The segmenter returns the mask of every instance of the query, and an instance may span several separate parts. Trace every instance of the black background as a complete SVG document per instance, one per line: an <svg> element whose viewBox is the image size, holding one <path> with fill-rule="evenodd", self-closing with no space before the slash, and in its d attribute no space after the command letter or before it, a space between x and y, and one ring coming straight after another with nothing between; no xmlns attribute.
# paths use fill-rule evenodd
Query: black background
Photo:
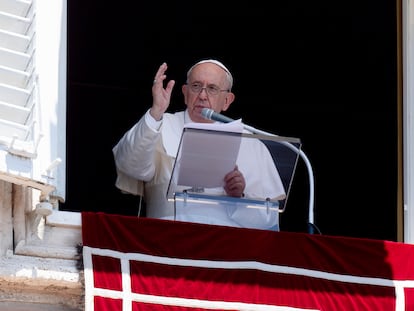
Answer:
<svg viewBox="0 0 414 311"><path fill-rule="evenodd" d="M188 67L202 58L217 58L229 67L235 79L234 90L236 100L225 114L232 118L242 118L244 123L279 135L300 138L305 152L311 162L315 177L315 222L322 234L397 240L397 56L396 3L392 1L287 1L283 2L259 1L194 2L186 1L90 1L70 0L68 4L68 94L67 181L66 200L61 209L84 211L99 211L129 215L137 215L138 198L120 193L114 186L116 177L111 148L151 105L151 86L154 74L164 60L169 65L168 78L177 82L169 112L184 109L181 89ZM308 202L308 176L304 163L300 160L292 187L287 210L281 217L281 230L307 232Z"/></svg>

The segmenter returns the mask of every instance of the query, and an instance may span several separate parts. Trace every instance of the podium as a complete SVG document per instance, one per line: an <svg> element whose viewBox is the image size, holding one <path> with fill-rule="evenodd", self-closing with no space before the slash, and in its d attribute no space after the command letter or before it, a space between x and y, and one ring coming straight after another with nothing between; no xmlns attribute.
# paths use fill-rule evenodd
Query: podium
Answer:
<svg viewBox="0 0 414 311"><path fill-rule="evenodd" d="M174 219L193 222L204 222L212 224L236 226L279 231L279 216L286 208L293 179L298 160L301 143L298 138L246 133L245 131L217 130L213 128L197 128L187 127L183 130L167 193L167 199L174 203ZM245 177L246 186L244 196L239 198L227 196L223 188L224 184L223 179L236 165ZM209 219L215 219L212 223Z"/></svg>

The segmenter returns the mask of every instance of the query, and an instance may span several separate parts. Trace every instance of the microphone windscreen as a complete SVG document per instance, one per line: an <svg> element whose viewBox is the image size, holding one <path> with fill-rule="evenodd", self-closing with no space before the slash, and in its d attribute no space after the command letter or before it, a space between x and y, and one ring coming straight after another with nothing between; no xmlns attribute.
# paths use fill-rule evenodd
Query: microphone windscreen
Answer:
<svg viewBox="0 0 414 311"><path fill-rule="evenodd" d="M212 120L212 115L214 111L211 109L207 108L203 108L201 112L201 115L206 119Z"/></svg>

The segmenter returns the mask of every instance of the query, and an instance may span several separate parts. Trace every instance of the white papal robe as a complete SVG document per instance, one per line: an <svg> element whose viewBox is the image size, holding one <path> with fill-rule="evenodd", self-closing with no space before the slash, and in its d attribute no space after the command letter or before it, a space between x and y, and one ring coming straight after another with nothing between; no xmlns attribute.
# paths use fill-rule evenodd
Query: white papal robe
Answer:
<svg viewBox="0 0 414 311"><path fill-rule="evenodd" d="M190 120L187 110L175 113L165 113L158 129L149 127L149 111L128 131L123 136L113 149L114 158L117 172L116 186L124 192L143 196L146 204L146 217L169 219L228 226L278 230L279 214L263 209L246 208L243 206L211 206L205 205L182 212L178 215L175 214L174 203L167 200L167 192L184 125ZM278 200L284 199L286 194L278 172L270 153L267 148L260 140L248 138L242 138L237 162L238 170L243 173L246 184L244 192L245 198ZM220 191L225 195L224 189Z"/></svg>

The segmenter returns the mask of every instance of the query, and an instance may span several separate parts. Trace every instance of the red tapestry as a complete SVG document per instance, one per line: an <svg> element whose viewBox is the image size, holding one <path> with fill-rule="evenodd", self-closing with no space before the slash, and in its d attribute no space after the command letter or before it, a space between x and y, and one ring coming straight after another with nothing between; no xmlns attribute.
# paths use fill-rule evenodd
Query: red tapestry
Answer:
<svg viewBox="0 0 414 311"><path fill-rule="evenodd" d="M341 311L355 310L378 311L414 311L414 245L387 241L237 228L88 212L82 212L83 255L85 278L85 311L116 311L120 310L147 311L203 311L207 310L280 311L312 310Z"/></svg>

